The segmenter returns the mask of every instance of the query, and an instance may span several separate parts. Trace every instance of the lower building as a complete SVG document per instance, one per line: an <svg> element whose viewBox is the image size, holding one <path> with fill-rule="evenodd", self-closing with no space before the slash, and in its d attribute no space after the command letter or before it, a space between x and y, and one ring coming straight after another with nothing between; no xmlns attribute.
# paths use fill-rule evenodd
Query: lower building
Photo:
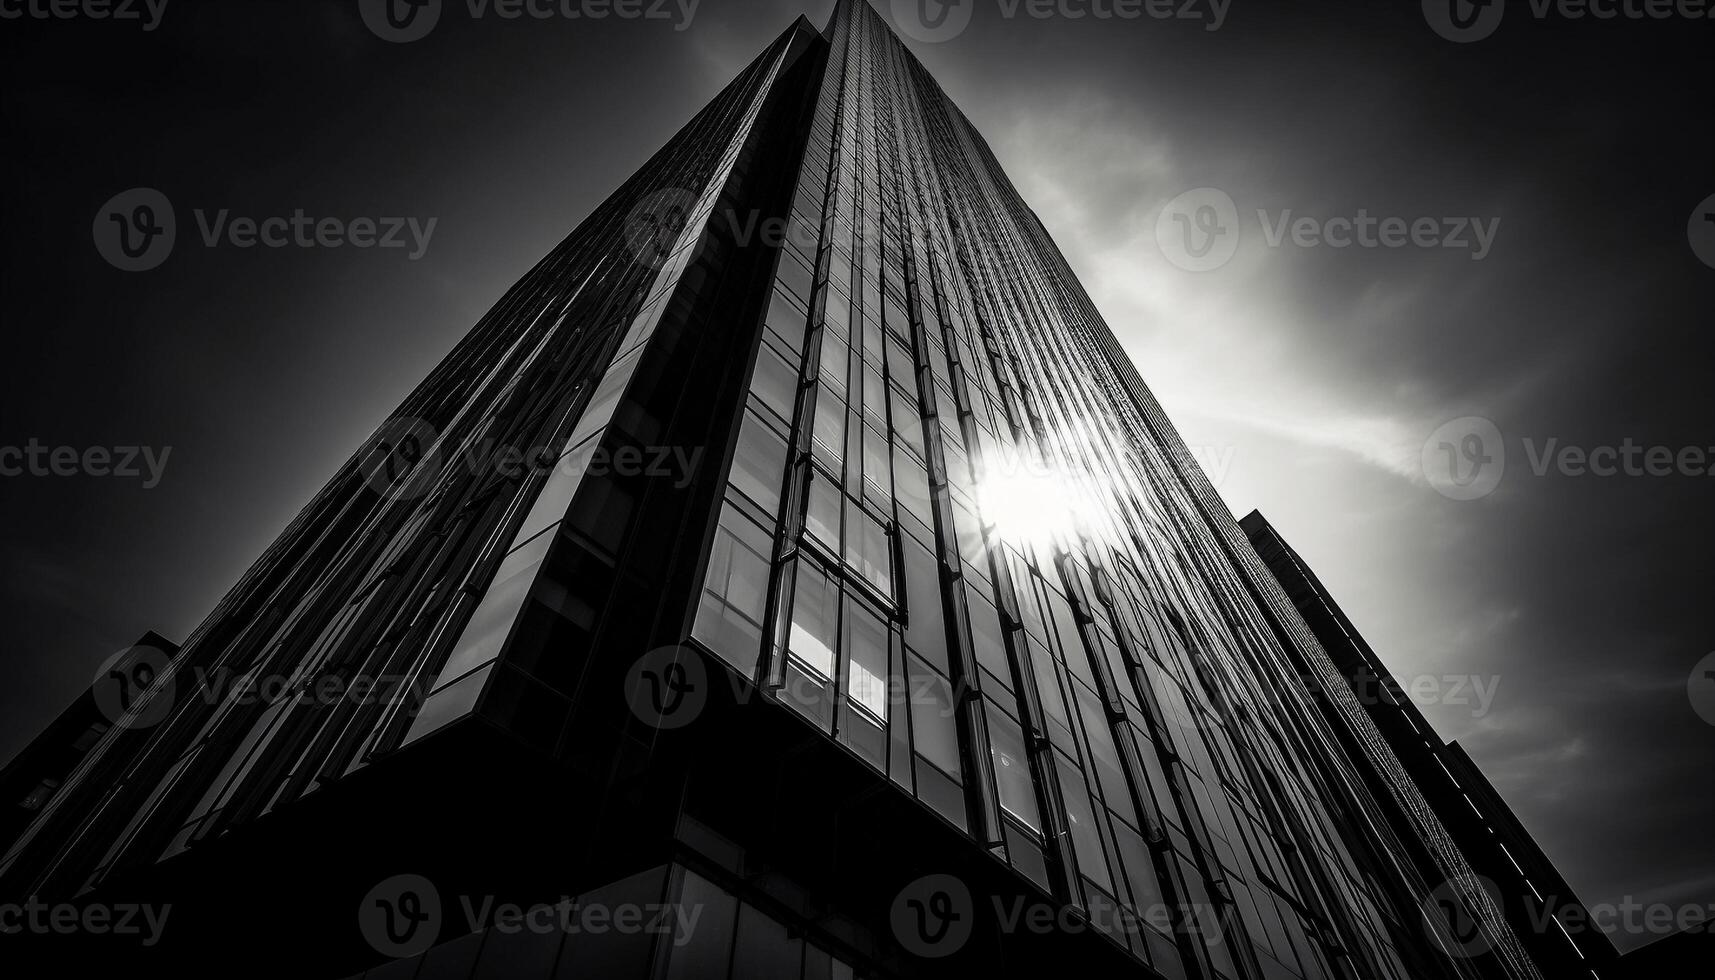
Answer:
<svg viewBox="0 0 1715 980"><path fill-rule="evenodd" d="M1307 564L1260 512L1253 512L1240 521L1255 548L1301 614L1376 727L1504 913L1544 977L1611 980L1618 955L1610 938L1599 928L1572 889L1463 748L1443 741Z"/></svg>

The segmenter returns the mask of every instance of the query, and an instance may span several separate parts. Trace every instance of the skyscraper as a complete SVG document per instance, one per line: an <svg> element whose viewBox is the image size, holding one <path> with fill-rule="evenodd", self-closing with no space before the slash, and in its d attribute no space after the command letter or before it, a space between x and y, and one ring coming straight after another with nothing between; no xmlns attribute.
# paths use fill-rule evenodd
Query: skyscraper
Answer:
<svg viewBox="0 0 1715 980"><path fill-rule="evenodd" d="M146 954L183 967L297 976L922 977L948 970L1024 975L1075 966L1094 975L1240 980L1537 977L1528 957L1367 715L1349 698L1322 709L1302 680L1338 673L1187 452L1043 227L975 130L865 1L843 0L825 32L798 20L504 298L308 506L113 725L147 740L121 755L104 736L0 863L0 901L171 907ZM129 936L32 943L97 961L141 955ZM1424 912L1459 907L1453 932Z"/></svg>

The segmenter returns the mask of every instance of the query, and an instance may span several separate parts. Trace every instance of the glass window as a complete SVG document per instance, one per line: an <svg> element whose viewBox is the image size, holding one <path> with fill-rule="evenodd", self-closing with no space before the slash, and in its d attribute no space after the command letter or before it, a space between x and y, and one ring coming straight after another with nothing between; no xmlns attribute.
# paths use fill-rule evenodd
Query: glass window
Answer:
<svg viewBox="0 0 1715 980"><path fill-rule="evenodd" d="M847 656L846 689L849 700L884 725L888 716L889 633L886 623L861 603L847 599Z"/></svg>
<svg viewBox="0 0 1715 980"><path fill-rule="evenodd" d="M810 295L814 272L790 249L785 249L782 253L778 276L780 283L799 299L807 302Z"/></svg>
<svg viewBox="0 0 1715 980"><path fill-rule="evenodd" d="M819 390L815 399L813 442L813 456L836 472L841 470L844 457L845 421L845 410L843 401L835 391L824 386Z"/></svg>
<svg viewBox="0 0 1715 980"><path fill-rule="evenodd" d="M999 615L992 603L975 588L967 587L967 603L973 644L979 664L995 675L1010 689L1013 682Z"/></svg>
<svg viewBox="0 0 1715 980"><path fill-rule="evenodd" d="M747 904L740 905L731 976L745 980L801 980L803 940L789 931L787 927Z"/></svg>
<svg viewBox="0 0 1715 980"><path fill-rule="evenodd" d="M915 387L915 365L908 348L896 338L889 337L887 342L886 361L890 378L897 384Z"/></svg>
<svg viewBox="0 0 1715 980"><path fill-rule="evenodd" d="M890 447L886 437L880 430L866 425L863 429L863 479L866 497L881 506L886 506L891 502L892 482L889 463Z"/></svg>
<svg viewBox="0 0 1715 980"><path fill-rule="evenodd" d="M867 362L862 365L861 372L863 407L866 418L879 428L886 429L887 423L886 384L879 369Z"/></svg>
<svg viewBox="0 0 1715 980"><path fill-rule="evenodd" d="M730 478L731 484L752 500L761 505L766 513L773 515L778 512L787 454L785 440L755 414L747 411L742 426Z"/></svg>
<svg viewBox="0 0 1715 980"><path fill-rule="evenodd" d="M772 349L771 345L763 344L759 353L752 389L759 401L788 423L793 419L798 379L797 365L789 363Z"/></svg>
<svg viewBox="0 0 1715 980"><path fill-rule="evenodd" d="M418 711L404 740L407 744L469 713L474 706L494 666L492 662L436 692L427 699Z"/></svg>
<svg viewBox="0 0 1715 980"><path fill-rule="evenodd" d="M938 564L929 550L914 539L907 536L900 539L905 570L905 592L907 604L907 643L941 669L946 669L947 661L943 602Z"/></svg>
<svg viewBox="0 0 1715 980"><path fill-rule="evenodd" d="M913 657L910 680L909 697L915 748L918 753L938 767L951 774L960 773L960 760L956 718L956 705L950 682Z"/></svg>
<svg viewBox="0 0 1715 980"><path fill-rule="evenodd" d="M842 396L846 389L848 371L849 351L845 344L834 337L825 335L822 342L819 355L819 377L824 384L841 392Z"/></svg>
<svg viewBox="0 0 1715 980"><path fill-rule="evenodd" d="M824 680L834 677L835 656L838 640L838 613L840 597L838 586L811 562L801 561L798 568L788 651L807 670Z"/></svg>
<svg viewBox="0 0 1715 980"><path fill-rule="evenodd" d="M988 717L993 759L1001 805L1009 814L1040 833L1040 818L1021 725L1004 711L991 707Z"/></svg>
<svg viewBox="0 0 1715 980"><path fill-rule="evenodd" d="M1100 832L1097 828L1087 789L1076 765L1068 758L1060 756L1058 768L1067 820L1074 847L1074 853L1081 873L1106 891L1113 888L1107 865Z"/></svg>
<svg viewBox="0 0 1715 980"><path fill-rule="evenodd" d="M902 510L910 513L926 524L933 523L933 515L928 474L922 463L899 451L896 445L895 458L895 495Z"/></svg>
<svg viewBox="0 0 1715 980"><path fill-rule="evenodd" d="M512 552L501 564L491 585L467 622L458 642L443 666L436 683L441 686L498 657L517 620L530 590L537 577L553 536L545 535Z"/></svg>
<svg viewBox="0 0 1715 980"><path fill-rule="evenodd" d="M806 530L826 548L830 555L839 554L841 545L841 510L844 499L839 490L837 482L819 469L814 469L811 474L806 519Z"/></svg>
<svg viewBox="0 0 1715 980"><path fill-rule="evenodd" d="M808 313L799 303L782 290L777 289L772 292L770 307L767 316L767 325L782 337L792 349L802 350Z"/></svg>
<svg viewBox="0 0 1715 980"><path fill-rule="evenodd" d="M848 534L846 544L846 559L865 581L891 598L893 573L890 538L885 527L877 519L855 504L848 503Z"/></svg>
<svg viewBox="0 0 1715 980"><path fill-rule="evenodd" d="M671 958L665 980L726 980L728 964L738 906L735 898L706 880L690 872L686 872L679 903L682 908L701 910L702 916L695 928L687 929L682 936L676 931L669 946Z"/></svg>
<svg viewBox="0 0 1715 980"><path fill-rule="evenodd" d="M850 300L840 289L831 288L826 291L826 298L824 316L824 343L833 338L837 338L844 342L849 342Z"/></svg>
<svg viewBox="0 0 1715 980"><path fill-rule="evenodd" d="M692 635L746 676L755 669L760 647L770 563L768 553L772 537L729 505L723 511L713 547Z"/></svg>

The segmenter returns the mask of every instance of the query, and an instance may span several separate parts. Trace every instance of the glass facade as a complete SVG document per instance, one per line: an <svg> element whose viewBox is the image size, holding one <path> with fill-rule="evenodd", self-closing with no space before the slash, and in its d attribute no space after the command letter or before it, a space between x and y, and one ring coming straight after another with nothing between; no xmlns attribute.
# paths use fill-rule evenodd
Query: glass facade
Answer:
<svg viewBox="0 0 1715 980"><path fill-rule="evenodd" d="M1496 919L1497 955L1478 961L1446 955L1420 924L1420 904L1434 887L1395 830L1410 826L1448 879L1469 871L1356 707L1321 712L1297 666L1327 660L1224 509L1047 234L976 131L866 1L841 0L825 31L796 23L507 296L294 523L187 643L174 665L314 679L360 675L393 678L398 697L328 703L227 696L180 702L124 771L103 767L99 746L0 864L0 886L72 891L244 833L251 821L349 778L431 750L480 720L541 755L614 773L661 738L609 713L629 661L650 647L681 647L731 676L743 710L775 713L859 767L880 789L1040 896L1088 921L1139 976L1215 980L1419 980L1537 975ZM717 897L718 886L675 872L675 887L704 888L721 933L697 934L695 952L642 960L612 975L851 977L853 968L767 912ZM487 956L539 957L527 975L568 975L545 950L496 952L468 937L440 976L482 975ZM506 470L485 463L495 446L516 447L527 465ZM747 219L780 219L779 240L746 238ZM666 481L641 460L702 460Z"/></svg>

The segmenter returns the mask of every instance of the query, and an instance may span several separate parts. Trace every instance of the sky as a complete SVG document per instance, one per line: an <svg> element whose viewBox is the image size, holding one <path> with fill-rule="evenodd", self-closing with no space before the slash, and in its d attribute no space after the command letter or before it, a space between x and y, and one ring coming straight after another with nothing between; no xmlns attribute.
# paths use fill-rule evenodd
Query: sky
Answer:
<svg viewBox="0 0 1715 980"><path fill-rule="evenodd" d="M1580 473L1576 456L1632 446L1714 451L1714 253L1701 260L1690 233L1715 190L1708 79L1715 22L1571 19L1562 9L1512 4L1492 36L1459 44L1440 36L1419 4L1190 2L1185 18L1064 16L1129 8L1067 0L1045 7L981 0L957 37L909 43L991 143L1237 515L1260 507L1316 571L1445 737L1466 746L1587 902L1715 906L1715 690L1693 686L1715 644L1707 593L1715 575L1707 463L1665 475ZM0 216L0 446L142 448L135 476L0 476L0 650L12 679L0 692L0 757L9 757L90 681L100 663L151 628L181 640L326 479L489 306L800 12L822 24L833 0L685 0L657 19L503 18L492 4L452 0L424 39L392 44L368 30L355 0L169 1L151 24L81 18L0 20L0 118L8 137ZM205 239L202 225L303 213L311 218L415 219L426 248L250 247ZM96 248L95 216L114 195L144 186L171 200L179 226L171 258L145 273L116 270ZM1337 219L1362 217L1430 228L1418 242L1347 244ZM1210 214L1235 250L1219 267L1194 272L1184 247ZM1492 477L1465 494L1440 471L1442 442Z"/></svg>

